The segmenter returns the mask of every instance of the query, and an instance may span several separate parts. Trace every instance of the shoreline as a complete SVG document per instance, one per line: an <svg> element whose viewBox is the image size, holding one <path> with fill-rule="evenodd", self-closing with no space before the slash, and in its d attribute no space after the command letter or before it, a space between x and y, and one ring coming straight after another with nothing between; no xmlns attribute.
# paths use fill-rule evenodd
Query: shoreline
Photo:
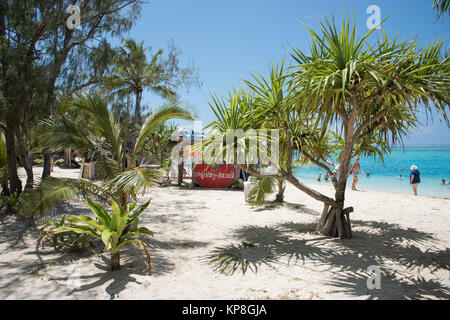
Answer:
<svg viewBox="0 0 450 320"><path fill-rule="evenodd" d="M324 182L310 181L310 179L302 179L301 182L308 186L322 188L322 187L326 188L328 195L333 196L334 194L334 189L330 182ZM54 169L56 173L56 177L62 174L68 177L73 178L78 178L79 173L79 169L67 168L60 168L55 166ZM373 190L368 188L366 189L360 189L359 192L373 192L382 194L404 196L413 196L410 194L399 192L387 191L383 191ZM43 167L39 166L33 166L34 178L36 183L38 182L41 176ZM420 188L418 198L431 199L437 199L450 200L450 197L428 196L420 195ZM23 183L26 181L26 173L23 167L18 167L18 174ZM352 192L351 187L351 177L350 177L347 184L346 195ZM184 181L190 181L190 179L184 179ZM211 189L214 190L223 190L221 189ZM201 187L195 187L201 189Z"/></svg>
<svg viewBox="0 0 450 320"><path fill-rule="evenodd" d="M359 189L359 190L355 192L371 192L381 194L400 196L414 196L411 194L402 193L400 192L382 191L367 189ZM305 185L310 186L319 187L326 187L330 189L330 190L334 190L333 186L319 183L313 183L305 182ZM426 196L420 195L420 190L417 198L430 199L435 199L450 200L450 197L428 196ZM347 184L346 193L347 196L348 192L353 192L353 190L351 190L351 183Z"/></svg>

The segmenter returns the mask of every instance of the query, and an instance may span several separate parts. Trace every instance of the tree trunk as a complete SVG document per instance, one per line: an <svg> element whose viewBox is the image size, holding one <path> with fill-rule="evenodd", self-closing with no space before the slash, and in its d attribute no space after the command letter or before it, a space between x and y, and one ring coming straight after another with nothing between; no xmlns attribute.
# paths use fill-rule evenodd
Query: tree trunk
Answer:
<svg viewBox="0 0 450 320"><path fill-rule="evenodd" d="M137 137L136 136L137 131L137 127L140 117L141 102L142 94L142 88L140 91L136 92L136 96L135 109L133 122L132 129L132 149L133 149L136 142Z"/></svg>
<svg viewBox="0 0 450 320"><path fill-rule="evenodd" d="M182 185L183 179L183 174L184 164L183 160L182 160L178 162L178 178L177 185L180 186ZM180 155L180 159L183 159L183 149L181 149L180 152L179 157ZM179 139L179 143L182 143L183 139L182 135Z"/></svg>
<svg viewBox="0 0 450 320"><path fill-rule="evenodd" d="M277 182L278 188L278 192L275 199L275 202L280 203L282 203L284 201L284 197L285 185L284 180L278 180Z"/></svg>
<svg viewBox="0 0 450 320"><path fill-rule="evenodd" d="M70 168L71 168L71 149L67 149L65 150L64 151L64 163L65 167Z"/></svg>
<svg viewBox="0 0 450 320"><path fill-rule="evenodd" d="M194 153L195 145L195 140L194 131L192 131L191 134L191 151L191 181L193 186L195 186L197 185L194 178L195 159L194 157L195 151Z"/></svg>
<svg viewBox="0 0 450 320"><path fill-rule="evenodd" d="M316 232L327 236L338 237L341 239L345 239L352 238L352 233L350 221L350 213L354 211L353 207L345 208L344 210L345 195L346 185L352 150L350 148L346 148L341 159L341 163L338 182L335 191L335 205L324 204L324 209L318 225L317 224Z"/></svg>
<svg viewBox="0 0 450 320"><path fill-rule="evenodd" d="M316 232L324 235L334 237L338 237L342 239L347 239L352 238L352 233L349 214L355 210L351 207L344 209L341 207L330 207L325 204L323 213L319 223L316 228Z"/></svg>
<svg viewBox="0 0 450 320"><path fill-rule="evenodd" d="M25 143L23 139L23 131L19 128L21 127L16 125L15 128L16 138L18 143L19 151L20 156L22 161L22 164L27 174L27 177L25 189L33 189L34 179L34 177L32 167L32 152L27 150Z"/></svg>
<svg viewBox="0 0 450 320"><path fill-rule="evenodd" d="M341 180L336 189L335 196L335 205L331 206L327 204L324 204L324 208L319 222L316 228L316 232L328 236L334 237L338 237L341 239L345 239L352 238L352 234L349 216L350 213L353 212L353 208L351 207L344 209L345 194L346 180L343 181Z"/></svg>
<svg viewBox="0 0 450 320"><path fill-rule="evenodd" d="M27 178L26 183L25 190L29 189L33 189L34 181L34 177L32 165L32 153L30 152L26 152L24 155L24 168L27 174Z"/></svg>
<svg viewBox="0 0 450 320"><path fill-rule="evenodd" d="M22 191L22 183L18 176L17 171L17 163L15 145L15 137L13 128L7 125L7 129L5 133L6 147L7 153L8 173L10 181L10 193L16 193L14 192L21 193Z"/></svg>
<svg viewBox="0 0 450 320"><path fill-rule="evenodd" d="M111 267L112 271L116 271L120 269L120 252L118 252L116 253L111 255Z"/></svg>
<svg viewBox="0 0 450 320"><path fill-rule="evenodd" d="M51 173L51 154L48 152L44 152L44 159L43 168L42 179L44 179L48 177L50 177Z"/></svg>

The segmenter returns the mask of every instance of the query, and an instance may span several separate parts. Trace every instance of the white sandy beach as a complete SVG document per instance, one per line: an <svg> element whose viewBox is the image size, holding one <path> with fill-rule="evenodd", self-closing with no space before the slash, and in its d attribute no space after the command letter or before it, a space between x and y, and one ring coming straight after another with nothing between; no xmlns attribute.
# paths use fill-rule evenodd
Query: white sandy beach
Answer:
<svg viewBox="0 0 450 320"><path fill-rule="evenodd" d="M323 237L312 232L322 209L322 204L288 185L285 205L268 205L258 208L245 204L243 191L206 190L171 187L151 189L141 201L152 199L151 206L141 215L141 223L155 233L154 238L147 239L152 257L153 272L147 275L145 256L140 248L130 247L122 252L122 270L113 273L109 271L109 255L88 251L82 254L64 252L56 254L51 247L38 248L38 233L13 216L0 215L0 299L450 299L450 200L369 191L347 192L346 204L355 208L352 218L354 239L344 241ZM227 274L220 273L210 261L220 253L227 253L236 263L237 269ZM381 267L381 289L367 289L368 268L372 265ZM90 212L81 202L73 202L58 209L58 214L86 214ZM78 170L55 169L53 175L78 177ZM322 192L332 195L332 188L325 185L316 187ZM40 176L41 168L35 168L36 175Z"/></svg>

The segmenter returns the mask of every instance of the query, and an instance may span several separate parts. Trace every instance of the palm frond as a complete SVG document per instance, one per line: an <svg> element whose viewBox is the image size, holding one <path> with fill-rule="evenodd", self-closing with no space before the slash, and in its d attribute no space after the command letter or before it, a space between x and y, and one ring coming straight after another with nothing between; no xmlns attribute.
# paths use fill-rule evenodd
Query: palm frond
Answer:
<svg viewBox="0 0 450 320"><path fill-rule="evenodd" d="M146 168L142 168L138 167L120 173L115 177L104 182L102 186L110 191L110 193L116 193L119 191L131 195L136 195L141 193L145 193L146 189L151 186L155 184L156 180L160 178L164 173L163 171L155 169Z"/></svg>
<svg viewBox="0 0 450 320"><path fill-rule="evenodd" d="M276 185L276 180L272 178L268 177L260 176L251 176L251 182L249 194L249 198L250 202L256 205L260 205L265 202L266 196L274 192Z"/></svg>
<svg viewBox="0 0 450 320"><path fill-rule="evenodd" d="M186 108L179 103L173 103L171 104L165 104L156 109L151 115L147 117L139 133L139 135L136 141L134 152L135 155L143 150L145 142L148 138L164 120L173 119L193 120L194 116L192 112L187 110Z"/></svg>
<svg viewBox="0 0 450 320"><path fill-rule="evenodd" d="M20 197L19 211L26 216L33 215L37 213L42 213L60 204L78 197L90 198L94 198L100 201L108 202L111 197L106 189L91 182L81 179L57 178L49 177L41 181L36 188L25 193Z"/></svg>
<svg viewBox="0 0 450 320"><path fill-rule="evenodd" d="M40 122L38 125L38 132L39 146L43 149L54 151L58 151L66 149L93 149L94 147L91 140L89 138L89 134L86 130L86 126L81 123L69 118L68 115L58 114Z"/></svg>
<svg viewBox="0 0 450 320"><path fill-rule="evenodd" d="M444 17L446 13L450 14L450 0L433 0L433 7L435 10L438 18Z"/></svg>

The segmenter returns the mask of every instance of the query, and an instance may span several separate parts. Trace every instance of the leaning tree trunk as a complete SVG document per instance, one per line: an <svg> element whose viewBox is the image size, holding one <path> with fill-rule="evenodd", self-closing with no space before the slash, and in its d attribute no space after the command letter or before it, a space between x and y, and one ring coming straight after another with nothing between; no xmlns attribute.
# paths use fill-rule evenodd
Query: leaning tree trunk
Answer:
<svg viewBox="0 0 450 320"><path fill-rule="evenodd" d="M120 252L118 252L111 255L111 267L112 271L116 271L120 269Z"/></svg>

